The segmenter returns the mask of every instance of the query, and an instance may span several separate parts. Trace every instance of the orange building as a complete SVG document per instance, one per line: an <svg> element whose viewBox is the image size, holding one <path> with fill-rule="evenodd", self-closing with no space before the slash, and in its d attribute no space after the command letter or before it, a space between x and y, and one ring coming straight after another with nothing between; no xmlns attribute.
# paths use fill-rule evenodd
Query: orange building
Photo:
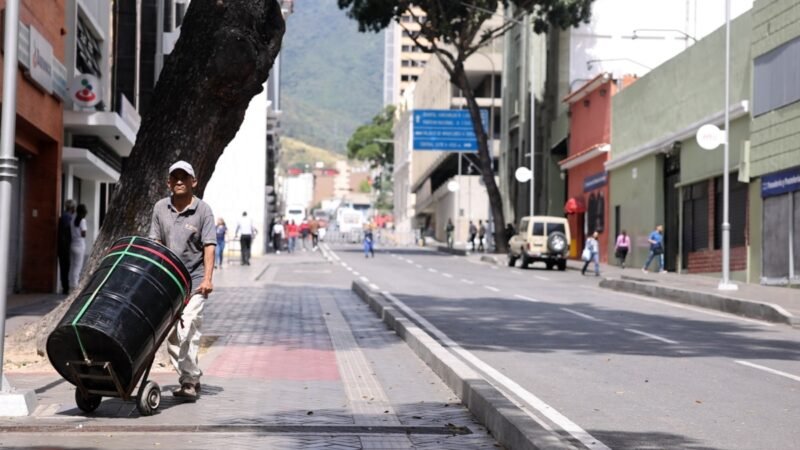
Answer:
<svg viewBox="0 0 800 450"><path fill-rule="evenodd" d="M559 162L562 171L566 173L567 187L567 201L563 210L568 216L572 239L570 257L578 258L583 247L587 236L595 231L599 232L600 261L607 262L610 256L602 251L615 239L608 227L609 221L609 189L604 165L608 158L610 148L611 126L611 98L620 90L635 81L635 77L627 76L617 81L609 73L604 73L587 82L565 98L564 102L569 103L570 121L569 152L567 158Z"/></svg>
<svg viewBox="0 0 800 450"><path fill-rule="evenodd" d="M8 284L9 291L53 292L55 288L56 235L60 204L61 182L61 164L63 141L63 121L62 104L66 86L64 65L65 33L65 0L22 0L20 6L18 56L15 147L14 151L18 167L18 175L13 179L12 194ZM5 0L0 0L0 7L5 11Z"/></svg>

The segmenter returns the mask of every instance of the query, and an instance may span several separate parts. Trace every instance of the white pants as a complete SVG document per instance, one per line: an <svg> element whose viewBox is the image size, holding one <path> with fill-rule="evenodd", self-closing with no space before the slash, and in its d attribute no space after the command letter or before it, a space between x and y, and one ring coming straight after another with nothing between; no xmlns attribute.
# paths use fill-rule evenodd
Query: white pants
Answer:
<svg viewBox="0 0 800 450"><path fill-rule="evenodd" d="M73 289L77 288L84 262L85 254L85 246L76 247L74 246L70 248L70 268L69 279L70 287Z"/></svg>
<svg viewBox="0 0 800 450"><path fill-rule="evenodd" d="M172 364L178 373L180 383L198 383L202 373L198 364L198 354L200 343L203 312L205 298L199 294L194 294L184 309L181 320L175 325L168 338L168 350Z"/></svg>

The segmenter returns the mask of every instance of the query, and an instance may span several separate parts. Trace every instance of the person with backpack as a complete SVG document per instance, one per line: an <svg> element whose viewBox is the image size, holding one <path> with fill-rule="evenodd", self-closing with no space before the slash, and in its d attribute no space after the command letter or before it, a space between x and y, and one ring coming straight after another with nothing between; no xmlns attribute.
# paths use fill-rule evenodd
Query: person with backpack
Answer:
<svg viewBox="0 0 800 450"><path fill-rule="evenodd" d="M652 260L656 257L658 257L659 265L658 273L665 273L664 266L664 262L663 227L659 224L649 236L648 241L650 244L650 250L648 258L642 270L644 273L648 273L649 267Z"/></svg>

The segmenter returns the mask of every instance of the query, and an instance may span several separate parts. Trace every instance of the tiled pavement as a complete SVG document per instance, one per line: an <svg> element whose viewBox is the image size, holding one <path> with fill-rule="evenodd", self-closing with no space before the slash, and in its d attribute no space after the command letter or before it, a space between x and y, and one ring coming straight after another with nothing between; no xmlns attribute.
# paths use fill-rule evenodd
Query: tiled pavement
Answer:
<svg viewBox="0 0 800 450"><path fill-rule="evenodd" d="M289 255L268 256L247 267L230 265L215 274L215 290L206 305L204 332L214 343L200 359L204 373L201 399L195 403L180 402L169 394L178 381L172 373L157 373L152 376L162 386L162 402L156 415L141 418L133 403L107 398L94 414L84 415L74 405L74 388L54 373L9 373L13 386L37 390L39 405L33 417L0 420L0 448L47 449L77 448L104 449L178 448L279 449L390 449L411 448L434 449L481 449L498 447L484 428L477 423L436 376L349 291L350 275L324 261L316 252Z"/></svg>

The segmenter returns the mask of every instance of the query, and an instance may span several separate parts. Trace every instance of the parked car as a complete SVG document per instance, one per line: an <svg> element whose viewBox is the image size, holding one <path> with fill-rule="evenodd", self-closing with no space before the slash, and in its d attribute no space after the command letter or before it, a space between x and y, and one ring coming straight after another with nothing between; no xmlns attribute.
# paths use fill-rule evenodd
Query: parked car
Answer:
<svg viewBox="0 0 800 450"><path fill-rule="evenodd" d="M527 267L534 262L545 262L548 271L556 267L562 271L566 269L567 257L570 246L570 233L568 224L566 219L562 217L546 216L530 216L522 218L518 231L509 241L508 265L513 267L520 258L522 267Z"/></svg>

